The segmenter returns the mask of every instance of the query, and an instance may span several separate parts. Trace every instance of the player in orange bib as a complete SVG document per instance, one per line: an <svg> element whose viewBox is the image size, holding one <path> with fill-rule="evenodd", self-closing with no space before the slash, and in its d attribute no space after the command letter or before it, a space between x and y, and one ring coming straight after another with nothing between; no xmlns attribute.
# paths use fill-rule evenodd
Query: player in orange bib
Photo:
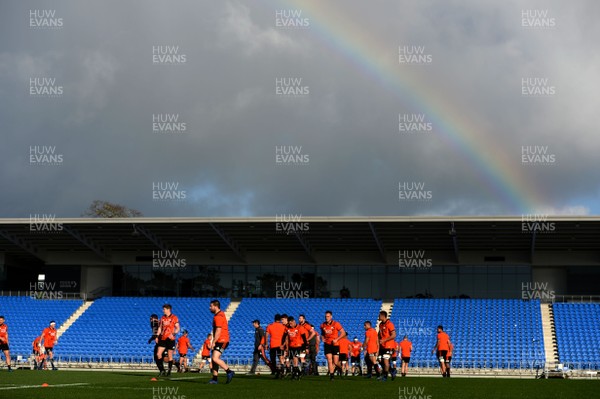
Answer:
<svg viewBox="0 0 600 399"><path fill-rule="evenodd" d="M348 361L351 343L349 339L348 340L347 335L338 341L340 350L339 359L342 368L338 371L338 375L342 375L347 376L348 374Z"/></svg>
<svg viewBox="0 0 600 399"><path fill-rule="evenodd" d="M407 339L409 338L405 335L399 345L400 346L401 364L401 373L403 377L406 377L408 369L408 365L410 361L411 355L413 348L412 342Z"/></svg>
<svg viewBox="0 0 600 399"><path fill-rule="evenodd" d="M362 369L360 356L363 349L363 344L359 341L357 337L354 338L350 345L350 353L351 357L350 360L350 364L352 367L352 375L355 376L357 375L362 376Z"/></svg>
<svg viewBox="0 0 600 399"><path fill-rule="evenodd" d="M388 319L387 311L381 311L379 314L379 346L380 344L379 354L383 368L383 372L380 378L381 381L387 381L387 376L390 370L390 360L392 352L396 345L395 339L396 337L395 325Z"/></svg>
<svg viewBox="0 0 600 399"><path fill-rule="evenodd" d="M447 343L449 344L448 347L449 347L447 355L447 359L445 363L446 365L446 377L449 378L450 376L451 361L452 359L454 346L452 342Z"/></svg>
<svg viewBox="0 0 600 399"><path fill-rule="evenodd" d="M440 370L443 377L448 377L446 370L446 366L447 356L450 344L450 340L448 334L443 331L443 326L439 325L437 328L437 338L435 346L432 352L433 353L435 352L437 357L440 364Z"/></svg>
<svg viewBox="0 0 600 399"><path fill-rule="evenodd" d="M316 358L319 350L320 342L320 338L313 325L307 322L305 315L301 314L298 317L299 324L307 331L308 337L308 352L307 357L310 362L308 365L307 369L304 370L304 374L309 375L313 375L318 376L318 366Z"/></svg>
<svg viewBox="0 0 600 399"><path fill-rule="evenodd" d="M209 333L206 339L203 344L202 348L201 357L201 363L198 372L200 373L205 364L209 363L209 370L212 370L212 362L210 357L210 353L212 342L212 333Z"/></svg>
<svg viewBox="0 0 600 399"><path fill-rule="evenodd" d="M284 336L282 341L283 343L283 351L281 352L280 361L284 368L284 372L282 376L283 377L291 374L292 370L290 360L289 349L287 341L286 332L284 332ZM289 325L288 315L284 313L281 316L281 323L286 329Z"/></svg>
<svg viewBox="0 0 600 399"><path fill-rule="evenodd" d="M283 340L286 327L281 322L281 315L277 313L274 317L274 322L268 325L266 331L266 338L265 340L269 348L269 355L272 374L274 374L275 378L279 378L283 373L283 369L284 365L281 363L281 359L284 349L284 344ZM280 360L279 365L278 364L278 359Z"/></svg>
<svg viewBox="0 0 600 399"><path fill-rule="evenodd" d="M0 351L4 353L8 371L12 373L10 354L9 346L8 331L8 327L5 323L5 317L0 315Z"/></svg>
<svg viewBox="0 0 600 399"><path fill-rule="evenodd" d="M188 334L188 330L183 330L182 335L178 341L179 363L179 370L177 371L184 372L189 372L189 368L187 362L187 358L188 348L195 352L195 350L191 344Z"/></svg>
<svg viewBox="0 0 600 399"><path fill-rule="evenodd" d="M156 341L158 345L157 351L159 358L159 363L158 365L160 372L159 376L167 376L171 374L173 363L173 352L175 348L175 335L179 333L180 329L180 326L178 317L172 313L172 306L169 304L163 304L163 315L160 321L159 328L158 328ZM168 372L165 372L164 367L164 358L161 356L165 350L167 350Z"/></svg>
<svg viewBox="0 0 600 399"><path fill-rule="evenodd" d="M363 348L365 351L365 361L367 368L367 373L366 378L371 378L374 366L376 366L376 360L378 355L379 349L379 343L377 331L372 327L371 321L364 321L365 339L363 344ZM379 373L376 368L377 376Z"/></svg>
<svg viewBox="0 0 600 399"><path fill-rule="evenodd" d="M211 300L209 309L213 315L213 342L211 346L212 352L212 379L208 382L211 384L218 384L218 372L220 366L226 373L226 384L230 383L235 374L228 366L226 362L220 358L223 352L228 346L230 338L228 330L228 323L225 314L221 309L220 301L216 300Z"/></svg>
<svg viewBox="0 0 600 399"><path fill-rule="evenodd" d="M339 340L346 336L346 332L339 322L333 320L332 312L329 310L325 312L325 321L321 325L321 333L324 344L324 353L327 360L330 380L333 380L336 369L341 369L341 366L339 362L339 356L340 352L339 347Z"/></svg>
<svg viewBox="0 0 600 399"><path fill-rule="evenodd" d="M390 372L392 381L394 380L397 374L397 362L399 350L399 346L398 342L394 341L394 347L392 350L390 361Z"/></svg>
<svg viewBox="0 0 600 399"><path fill-rule="evenodd" d="M41 351L41 344L42 336L37 336L32 343L32 352L34 360L34 369L38 369L41 365L40 359Z"/></svg>
<svg viewBox="0 0 600 399"><path fill-rule="evenodd" d="M288 317L288 325L286 328L286 345L289 351L289 355L292 360L292 379L296 379L299 380L301 376L300 368L300 364L303 364L305 360L308 341L307 339L308 335L305 329L297 324L293 316Z"/></svg>
<svg viewBox="0 0 600 399"><path fill-rule="evenodd" d="M52 370L57 370L53 362L53 349L57 339L56 321L51 321L48 327L44 329L41 335L42 339L41 343L44 347L46 353L51 365Z"/></svg>

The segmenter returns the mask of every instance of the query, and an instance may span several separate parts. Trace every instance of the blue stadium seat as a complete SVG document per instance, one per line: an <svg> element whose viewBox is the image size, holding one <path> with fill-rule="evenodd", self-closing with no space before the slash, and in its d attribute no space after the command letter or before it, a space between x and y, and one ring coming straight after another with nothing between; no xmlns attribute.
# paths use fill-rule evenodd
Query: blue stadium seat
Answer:
<svg viewBox="0 0 600 399"><path fill-rule="evenodd" d="M595 370L600 369L600 361L598 357L598 341L600 338L600 304L568 303L555 303L553 306L557 343L558 347L559 361L564 364L568 364L570 368L577 368Z"/></svg>
<svg viewBox="0 0 600 399"><path fill-rule="evenodd" d="M83 304L83 300L49 299L36 299L26 296L0 296L0 313L6 317L6 323L9 328L9 338L11 353L11 357L18 356L23 356L28 357L32 350L32 343L35 338L40 335L44 328L48 327L50 321L53 320L57 323L56 327L57 329Z"/></svg>
<svg viewBox="0 0 600 399"><path fill-rule="evenodd" d="M426 361L435 362L435 357L431 352L436 340L436 327L442 324L454 345L454 350L452 363L454 367L475 368L489 367L498 368L517 368L526 367L535 361L543 363L545 359L541 321L540 301L464 299L395 299L392 316L400 340L406 334L412 342L414 349L411 358L419 364Z"/></svg>
<svg viewBox="0 0 600 399"><path fill-rule="evenodd" d="M162 316L162 305L169 302L173 307L173 313L179 317L181 328L189 330L189 335L192 346L197 350L201 348L206 336L212 330L212 315L208 309L211 298L180 298L112 297L106 297L95 301L91 307L74 323L60 339L57 345L57 352L64 357L74 357L83 356L88 357L95 361L131 362L152 361L152 352L154 345L146 343L151 335L149 318L152 313ZM230 304L230 298L216 298L220 300L222 309L225 310Z"/></svg>

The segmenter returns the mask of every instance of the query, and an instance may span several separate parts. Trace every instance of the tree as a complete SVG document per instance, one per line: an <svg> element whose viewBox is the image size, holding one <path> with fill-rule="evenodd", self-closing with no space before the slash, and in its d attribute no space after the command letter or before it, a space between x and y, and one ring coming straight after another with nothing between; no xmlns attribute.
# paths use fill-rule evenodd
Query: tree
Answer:
<svg viewBox="0 0 600 399"><path fill-rule="evenodd" d="M82 214L83 217L102 218L122 218L139 217L143 216L141 212L127 207L109 202L108 201L94 200L87 210Z"/></svg>

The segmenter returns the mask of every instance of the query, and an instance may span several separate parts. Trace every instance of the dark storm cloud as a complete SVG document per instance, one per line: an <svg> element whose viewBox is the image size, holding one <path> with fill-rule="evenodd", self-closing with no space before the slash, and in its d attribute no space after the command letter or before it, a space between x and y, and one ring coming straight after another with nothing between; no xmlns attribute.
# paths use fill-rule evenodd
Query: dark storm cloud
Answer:
<svg viewBox="0 0 600 399"><path fill-rule="evenodd" d="M0 82L2 134L0 181L5 189L0 204L2 217L25 217L34 212L51 212L61 216L78 216L95 199L106 199L138 209L148 216L241 216L295 213L318 215L508 214L520 211L488 190L469 154L451 146L438 125L431 134L401 135L398 131L398 112L421 113L403 90L387 87L374 71L369 71L319 28L336 20L304 9L312 24L306 29L282 29L275 27L275 8L290 8L284 2L186 1L19 2L3 1L0 7ZM479 1L364 2L343 0L326 7L352 25L351 32L376 38L377 46L390 52L379 54L378 66L396 57L399 44L425 45L435 61L415 73L421 80L414 87L432 91L477 128L481 143L496 143L496 148L477 147L477 151L504 152L541 196L537 209L555 213L598 213L599 209L589 206L589 198L597 198L600 186L597 176L599 85L597 71L600 59L594 48L599 29L593 18L600 11L596 2L505 2L489 5ZM548 146L557 158L556 165L525 167L519 165L522 145ZM520 93L522 77L547 77L557 92L552 98L523 98ZM31 98L28 92L31 77L52 77L65 89L61 98ZM30 29L30 9L52 9L65 22L61 30ZM522 9L548 10L557 23L553 29L528 29L521 26ZM275 78L298 77L311 93L303 97L281 98L275 94ZM432 193L431 201L399 201L398 182L422 182ZM30 165L30 146L52 146L64 157L61 165ZM177 115L187 128L183 133L153 133L152 114ZM293 146L309 157L307 166L280 165L275 162L275 146ZM176 46L186 60L180 65L153 65L153 46ZM171 183L187 193L183 201L157 201L153 196L153 183ZM352 36L337 38L354 45Z"/></svg>

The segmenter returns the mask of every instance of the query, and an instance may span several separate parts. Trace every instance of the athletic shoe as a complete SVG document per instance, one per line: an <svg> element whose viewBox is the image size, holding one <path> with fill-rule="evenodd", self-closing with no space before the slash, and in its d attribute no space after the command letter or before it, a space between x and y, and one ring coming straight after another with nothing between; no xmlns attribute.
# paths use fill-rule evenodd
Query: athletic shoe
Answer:
<svg viewBox="0 0 600 399"><path fill-rule="evenodd" d="M395 378L397 374L397 370L395 369L394 368L391 372L391 380L393 381Z"/></svg>
<svg viewBox="0 0 600 399"><path fill-rule="evenodd" d="M218 381L214 380L211 380L207 383L210 384L218 384Z"/></svg>
<svg viewBox="0 0 600 399"><path fill-rule="evenodd" d="M233 378L235 374L234 371L230 370L226 373L226 384L229 384Z"/></svg>

